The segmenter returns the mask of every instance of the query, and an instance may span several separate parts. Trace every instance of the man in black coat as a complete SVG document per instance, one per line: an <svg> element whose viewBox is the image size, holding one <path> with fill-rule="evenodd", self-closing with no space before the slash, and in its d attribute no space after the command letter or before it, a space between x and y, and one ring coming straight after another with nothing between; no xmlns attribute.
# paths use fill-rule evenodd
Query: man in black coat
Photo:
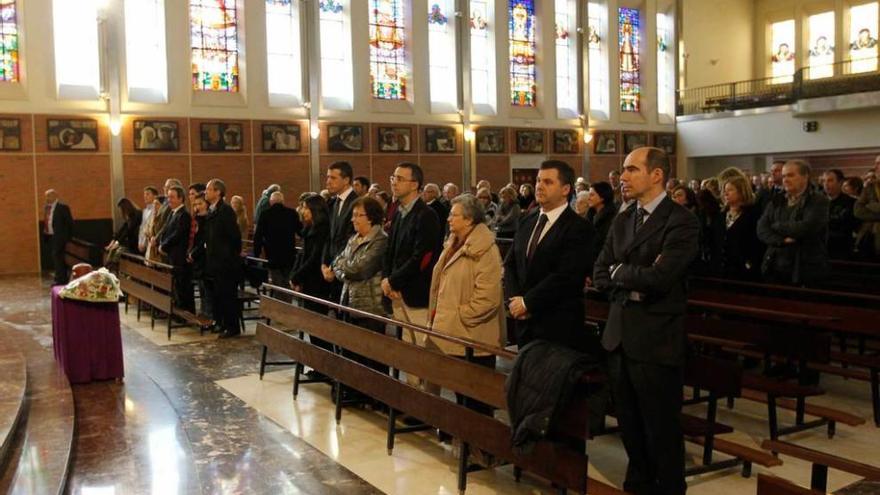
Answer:
<svg viewBox="0 0 880 495"><path fill-rule="evenodd" d="M352 186L353 171L351 165L343 160L331 164L328 168L325 181L325 187L333 197L328 203L328 209L330 225L330 239L323 247L322 262L322 268L329 267L334 259L344 250L350 237L354 232L354 228L351 222L352 206L357 197ZM339 280L330 280L330 300L339 301L343 285Z"/></svg>
<svg viewBox="0 0 880 495"><path fill-rule="evenodd" d="M584 350L588 337L583 326L584 309L583 302L583 288L590 269L594 230L591 224L569 208L568 199L574 187L575 174L565 162L550 160L542 163L538 173L535 196L539 206L521 218L513 242L504 260L504 288L510 314L516 321L516 343L521 347L536 339L549 340L568 347Z"/></svg>
<svg viewBox="0 0 880 495"><path fill-rule="evenodd" d="M824 177L825 193L829 200L828 253L830 259L846 260L852 258L854 245L854 233L858 230L860 223L854 214L855 198L842 193L842 184L845 177L840 169L832 169L825 172Z"/></svg>
<svg viewBox="0 0 880 495"><path fill-rule="evenodd" d="M212 279L214 294L214 318L223 332L221 338L235 337L241 333L240 320L241 308L237 298L237 287L243 275L243 269L241 257L241 236L234 210L224 200L226 193L225 183L219 179L212 179L206 186L205 197L210 205L209 212L205 222L206 232L206 258L205 269L206 275Z"/></svg>
<svg viewBox="0 0 880 495"><path fill-rule="evenodd" d="M51 254L54 272L54 284L67 284L69 276L69 269L65 261L65 245L73 237L73 221L70 209L67 205L59 201L57 193L54 189L50 189L45 192L45 199L43 229L44 238Z"/></svg>
<svg viewBox="0 0 880 495"><path fill-rule="evenodd" d="M608 352L608 367L611 389L623 441L629 460L624 489L635 494L684 494L686 490L684 448L680 419L686 340L683 324L687 299L686 275L698 252L699 223L693 214L667 197L663 186L671 168L664 150L646 147L635 150L625 160L621 178L623 195L635 202L616 217L595 266L594 285L610 295L610 311L602 337L602 345Z"/></svg>
<svg viewBox="0 0 880 495"><path fill-rule="evenodd" d="M404 162L397 166L391 179L391 189L399 205L392 224L387 251L383 265L383 278L381 284L384 295L390 300L394 318L423 326L427 325L429 296L432 273L442 247L442 228L435 212L418 195L423 183L423 173L419 165ZM404 332L411 342L424 343L424 336Z"/></svg>
<svg viewBox="0 0 880 495"><path fill-rule="evenodd" d="M191 312L195 312L191 267L187 260L191 217L184 205L185 190L180 186L172 186L169 191L168 200L170 214L168 222L159 235L159 253L165 256L169 264L173 265L173 294L175 307Z"/></svg>
<svg viewBox="0 0 880 495"><path fill-rule="evenodd" d="M260 257L264 248L268 262L269 273L272 283L285 288L289 287L290 273L293 268L296 256L295 236L300 234L302 227L299 217L296 211L284 205L284 195L279 190L270 194L269 206L261 215L254 234L254 257Z"/></svg>

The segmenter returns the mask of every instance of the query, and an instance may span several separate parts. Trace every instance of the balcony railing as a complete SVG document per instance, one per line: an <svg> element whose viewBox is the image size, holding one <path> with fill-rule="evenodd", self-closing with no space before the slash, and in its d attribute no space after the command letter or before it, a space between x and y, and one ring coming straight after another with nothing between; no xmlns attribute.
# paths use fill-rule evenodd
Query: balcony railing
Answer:
<svg viewBox="0 0 880 495"><path fill-rule="evenodd" d="M847 61L802 68L793 75L791 82L778 83L780 76L680 90L678 96L677 115L682 116L790 104L800 99L813 98L880 90L880 77L878 57Z"/></svg>

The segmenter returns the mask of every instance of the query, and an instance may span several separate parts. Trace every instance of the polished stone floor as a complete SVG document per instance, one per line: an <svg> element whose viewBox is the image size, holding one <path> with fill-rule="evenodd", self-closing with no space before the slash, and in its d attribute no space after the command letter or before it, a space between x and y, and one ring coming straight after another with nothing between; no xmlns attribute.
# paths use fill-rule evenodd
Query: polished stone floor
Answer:
<svg viewBox="0 0 880 495"><path fill-rule="evenodd" d="M148 318L137 322L132 311L122 317L126 377L124 383L105 382L74 386L77 428L67 492L86 495L125 494L268 494L455 493L455 461L450 448L439 445L429 434L402 436L392 457L385 454L384 417L371 411L345 410L341 424L335 425L326 384L304 385L297 403L290 399L291 370L275 369L261 381L256 374L260 347L249 337L222 341L188 332L175 333L169 343L160 324L151 331ZM22 333L50 353L52 348L47 281L32 277L0 278L0 326ZM787 437L788 440L880 466L880 431L870 423L856 428L839 426L837 437L829 440L821 429ZM730 439L755 446L766 436L765 407L739 400L735 410L720 409L720 420L738 429ZM618 439L610 435L591 442L590 475L619 486L625 466L625 456ZM520 484L514 483L509 468L473 474L468 494L552 493L541 481L527 478ZM823 383L830 393L816 401L869 417L868 384L831 379ZM734 470L689 479L691 495L755 494L755 478L744 479ZM859 479L832 470L828 487L848 495L880 493L878 486L865 483L845 489ZM809 464L786 458L784 465L768 471L808 487ZM696 458L700 450L690 445L687 452ZM784 422L793 417L782 413Z"/></svg>

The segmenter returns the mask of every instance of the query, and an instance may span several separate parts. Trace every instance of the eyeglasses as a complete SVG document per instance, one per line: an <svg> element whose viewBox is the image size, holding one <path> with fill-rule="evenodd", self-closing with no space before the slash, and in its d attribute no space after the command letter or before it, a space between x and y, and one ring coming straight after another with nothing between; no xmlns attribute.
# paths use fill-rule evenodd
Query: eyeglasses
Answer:
<svg viewBox="0 0 880 495"><path fill-rule="evenodd" d="M403 182L411 182L415 181L413 179L409 179L401 176L395 175L393 175L389 177L389 178L392 183Z"/></svg>

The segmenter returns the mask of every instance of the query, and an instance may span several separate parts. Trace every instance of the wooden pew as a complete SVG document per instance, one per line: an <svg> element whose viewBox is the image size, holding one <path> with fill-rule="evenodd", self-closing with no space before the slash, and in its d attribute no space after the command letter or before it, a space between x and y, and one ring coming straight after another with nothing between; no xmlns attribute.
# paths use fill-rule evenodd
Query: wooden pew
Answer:
<svg viewBox="0 0 880 495"><path fill-rule="evenodd" d="M871 481L880 481L880 468L847 459L831 454L790 443L781 441L765 440L762 445L766 449L807 461L812 463L811 489L825 494L827 487L827 479L828 469L832 468L859 476Z"/></svg>
<svg viewBox="0 0 880 495"><path fill-rule="evenodd" d="M77 238L73 238L65 244L64 255L65 264L70 268L79 263L86 263L97 269L103 265L103 248L94 244Z"/></svg>
<svg viewBox="0 0 880 495"><path fill-rule="evenodd" d="M459 404L410 386L388 375L307 342L288 330L301 330L353 352L423 378L442 387L499 408L506 408L505 377L502 373L439 352L426 349L331 318L264 295L261 302L261 313L272 321L272 326L260 323L257 328L257 340L274 351L280 352L376 399L461 439L462 447L459 462L459 491L464 492L467 479L469 449L475 447L553 482L558 488L575 490L579 493L609 494L622 492L587 476L587 456L584 451L572 448L566 444L544 441L538 442L532 454L519 454L512 449L510 427L497 419L480 414ZM474 342L442 335L420 327L405 325L439 338L509 358L511 353ZM585 438L588 434L585 401L568 409L580 413L578 418L566 418L562 424L579 424L578 431L566 432L576 438ZM329 307L345 310L359 317L369 317L391 324L402 325L396 321L328 303ZM321 302L317 298L272 286L270 291L282 290L299 299ZM394 443L389 436L389 455Z"/></svg>
<svg viewBox="0 0 880 495"><path fill-rule="evenodd" d="M144 258L130 253L124 253L120 259L119 266L120 289L127 295L137 300L138 321L140 317L140 301L151 306L151 328L155 327L156 311L165 314L167 322L167 337L170 341L172 329L192 325L198 326L202 334L211 321L188 311L174 307L174 287L172 274L173 266L157 262L149 262L150 266L144 265ZM175 316L186 322L185 324L175 324L173 320Z"/></svg>
<svg viewBox="0 0 880 495"><path fill-rule="evenodd" d="M756 495L826 495L826 492L821 492L809 489L803 488L784 479L767 474L759 473L758 479Z"/></svg>

